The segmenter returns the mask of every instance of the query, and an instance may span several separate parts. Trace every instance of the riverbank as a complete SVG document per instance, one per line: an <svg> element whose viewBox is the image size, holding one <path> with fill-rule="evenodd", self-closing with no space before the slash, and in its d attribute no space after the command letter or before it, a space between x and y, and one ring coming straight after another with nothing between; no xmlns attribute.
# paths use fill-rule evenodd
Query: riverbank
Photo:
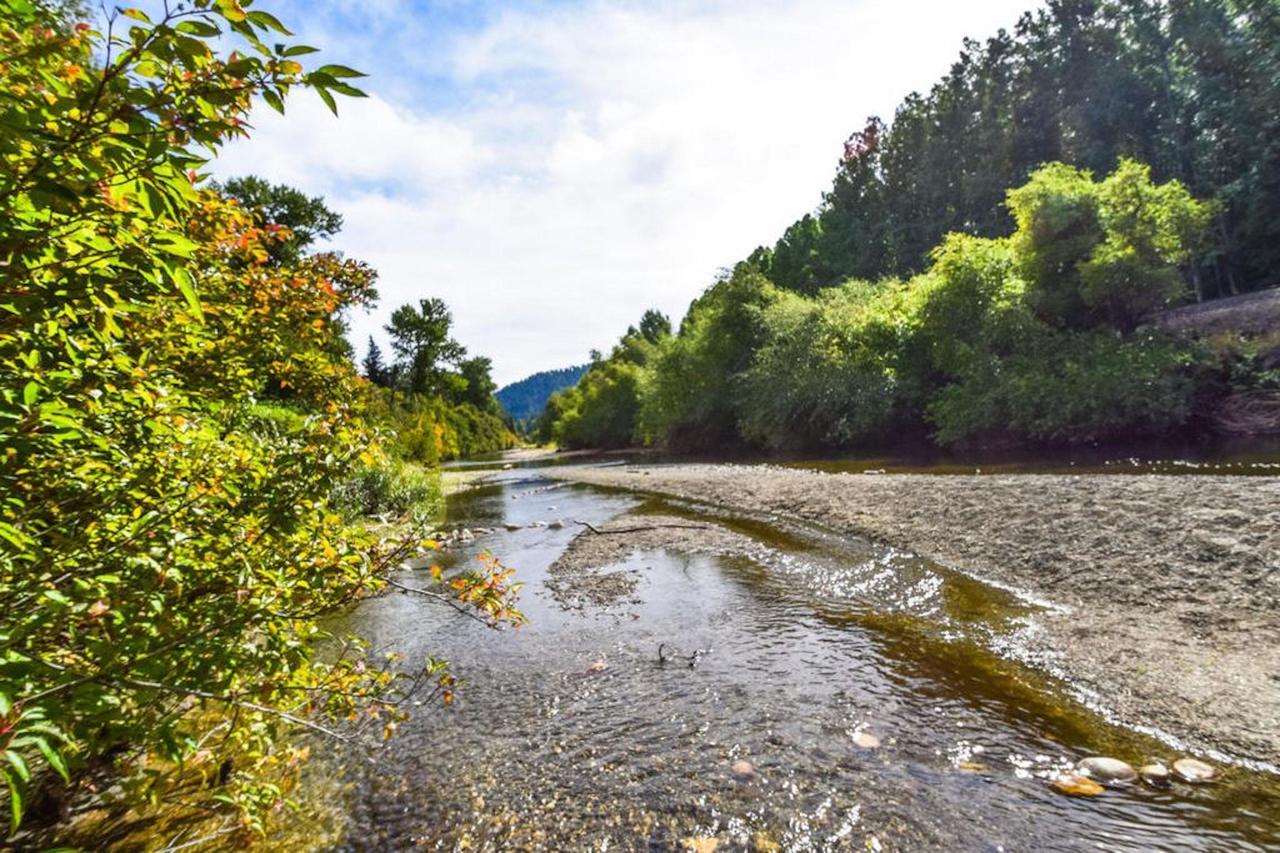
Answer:
<svg viewBox="0 0 1280 853"><path fill-rule="evenodd" d="M1156 729L1185 741L1190 748L1240 760L1280 764L1280 480L1270 478L1091 475L965 476L827 474L766 466L674 465L670 466L558 467L544 472L555 479L667 496L733 510L811 522L850 535L899 547L984 580L1019 589L1060 606L1042 614L1047 665L1058 669L1126 725Z"/></svg>

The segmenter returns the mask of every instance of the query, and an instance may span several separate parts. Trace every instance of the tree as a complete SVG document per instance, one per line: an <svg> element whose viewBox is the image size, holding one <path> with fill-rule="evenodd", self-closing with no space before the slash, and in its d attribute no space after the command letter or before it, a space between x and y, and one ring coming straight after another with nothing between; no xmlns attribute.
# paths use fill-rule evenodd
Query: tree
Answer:
<svg viewBox="0 0 1280 853"><path fill-rule="evenodd" d="M501 408L494 396L497 387L492 378L492 362L489 357L477 356L459 362L459 372L466 385L459 402L471 404L481 411L498 412Z"/></svg>
<svg viewBox="0 0 1280 853"><path fill-rule="evenodd" d="M277 226L288 229L288 234L268 247L268 253L273 263L284 264L296 262L316 241L331 238L341 230L343 222L342 216L328 208L321 196L309 197L298 190L283 184L273 185L255 175L230 179L219 188L224 194L237 200L265 226Z"/></svg>
<svg viewBox="0 0 1280 853"><path fill-rule="evenodd" d="M362 363L365 378L376 385L386 387L390 385L390 376L382 356L381 350L371 335L368 341L367 353Z"/></svg>
<svg viewBox="0 0 1280 853"><path fill-rule="evenodd" d="M449 380L448 366L455 364L465 356L465 347L448 337L453 318L447 306L440 298L421 299L417 307L407 304L395 309L386 328L391 337L393 349L403 370L403 381L407 390L413 393L440 395L447 393L453 385Z"/></svg>
<svg viewBox="0 0 1280 853"><path fill-rule="evenodd" d="M648 342L655 343L671 335L672 329L670 318L655 309L648 309L642 316L639 326L639 333Z"/></svg>
<svg viewBox="0 0 1280 853"><path fill-rule="evenodd" d="M198 171L223 142L246 133L248 112L258 98L277 108L296 86L313 88L331 105L359 73L335 64L308 71L294 58L308 53L269 12L229 2L166 5L155 22L134 8L111 15L104 34L85 22L63 28L40 3L0 0L3 97L0 101L0 293L0 495L0 765L15 829L35 788L64 784L70 797L91 798L109 786L114 804L165 803L188 817L226 821L216 834L259 831L281 803L306 750L285 736L294 727L335 735L333 727L392 714L408 682L367 662L357 642L350 653L317 655L321 617L384 588L384 569L401 554L335 513L329 496L372 449L352 366L332 356L336 314L370 299L373 272L360 263L320 254L279 266L269 252L279 235L200 182ZM288 408L259 402L268 380L293 389ZM105 767L118 776L100 789L86 779ZM481 582L468 593L493 602Z"/></svg>

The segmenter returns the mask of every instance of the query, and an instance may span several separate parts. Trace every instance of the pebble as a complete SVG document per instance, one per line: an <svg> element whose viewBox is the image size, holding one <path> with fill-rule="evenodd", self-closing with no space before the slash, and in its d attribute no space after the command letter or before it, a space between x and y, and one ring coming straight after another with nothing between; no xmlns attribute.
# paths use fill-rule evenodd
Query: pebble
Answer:
<svg viewBox="0 0 1280 853"><path fill-rule="evenodd" d="M864 749L876 749L880 747L881 743L879 738L865 731L857 731L852 737L853 743L857 746Z"/></svg>
<svg viewBox="0 0 1280 853"><path fill-rule="evenodd" d="M1103 786L1087 776L1071 773L1055 776L1052 782L1054 789L1069 796L1086 797L1096 796L1104 791Z"/></svg>
<svg viewBox="0 0 1280 853"><path fill-rule="evenodd" d="M1172 769L1175 776L1182 781L1195 784L1208 782L1215 776L1215 770L1211 765L1193 758L1182 758L1173 762Z"/></svg>
<svg viewBox="0 0 1280 853"><path fill-rule="evenodd" d="M1170 773L1168 768L1162 763L1154 762L1141 766L1138 770L1139 775L1146 784L1152 787L1161 788L1168 787L1170 783Z"/></svg>
<svg viewBox="0 0 1280 853"><path fill-rule="evenodd" d="M564 526L563 522L559 520L553 520L547 525L549 529L558 530L563 528Z"/></svg>
<svg viewBox="0 0 1280 853"><path fill-rule="evenodd" d="M1132 766L1125 762L1115 758L1095 756L1083 759L1076 766L1077 773L1087 776L1105 784L1123 784L1131 782L1137 778L1137 773Z"/></svg>
<svg viewBox="0 0 1280 853"><path fill-rule="evenodd" d="M749 779L755 775L755 767L750 761L743 759L738 759L733 762L731 766L732 772L741 779Z"/></svg>

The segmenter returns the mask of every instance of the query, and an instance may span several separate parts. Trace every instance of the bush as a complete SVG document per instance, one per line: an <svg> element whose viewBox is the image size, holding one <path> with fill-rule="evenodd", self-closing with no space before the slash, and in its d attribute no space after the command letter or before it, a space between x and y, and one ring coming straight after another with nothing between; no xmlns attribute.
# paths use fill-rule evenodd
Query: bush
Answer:
<svg viewBox="0 0 1280 853"><path fill-rule="evenodd" d="M410 515L417 519L440 519L444 508L439 469L429 469L413 463L388 457L371 463L363 464L336 485L331 499L334 507L348 518L379 516L403 517Z"/></svg>
<svg viewBox="0 0 1280 853"><path fill-rule="evenodd" d="M736 377L749 367L768 335L763 311L780 297L780 291L751 265L743 263L694 301L676 336L665 341L642 380L640 431L645 440L683 449L710 449L740 443L738 424L742 412L735 385Z"/></svg>
<svg viewBox="0 0 1280 853"><path fill-rule="evenodd" d="M873 285L852 281L810 300L791 294L784 295L766 309L763 316L768 339L736 384L741 394L741 433L746 440L774 449L819 445L842 446L880 438L903 419L916 398L915 388L905 385L899 360L904 351L901 338L904 331L904 288L896 283Z"/></svg>
<svg viewBox="0 0 1280 853"><path fill-rule="evenodd" d="M1004 357L991 353L966 365L958 380L940 389L928 405L928 419L937 428L936 439L944 445L1000 434L1048 442L1084 442L1116 437L1165 432L1184 424L1190 415L1192 392L1191 369L1197 364L1191 350L1183 343L1148 336L1126 340L1111 331L1070 333L1044 328Z"/></svg>

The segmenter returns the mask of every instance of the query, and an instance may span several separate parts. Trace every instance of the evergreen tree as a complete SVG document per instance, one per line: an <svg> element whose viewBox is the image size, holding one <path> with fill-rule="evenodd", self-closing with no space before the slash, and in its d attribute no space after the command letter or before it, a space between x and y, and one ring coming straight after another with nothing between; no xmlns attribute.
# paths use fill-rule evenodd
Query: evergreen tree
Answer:
<svg viewBox="0 0 1280 853"><path fill-rule="evenodd" d="M367 353L362 363L364 377L374 384L385 387L389 385L390 376L383 360L382 353L375 340L369 336Z"/></svg>

